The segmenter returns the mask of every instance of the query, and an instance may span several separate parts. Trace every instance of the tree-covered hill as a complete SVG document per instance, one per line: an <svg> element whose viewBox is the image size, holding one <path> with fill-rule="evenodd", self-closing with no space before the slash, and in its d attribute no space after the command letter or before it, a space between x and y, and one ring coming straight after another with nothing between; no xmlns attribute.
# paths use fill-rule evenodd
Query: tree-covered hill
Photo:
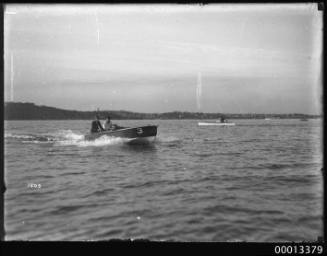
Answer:
<svg viewBox="0 0 327 256"><path fill-rule="evenodd" d="M105 118L109 112L112 119L116 120L129 119L217 119L223 116L228 119L252 119L275 118L317 118L320 116L300 114L255 114L251 113L245 114L212 113L193 112L182 112L178 111L163 113L139 113L127 111L109 111L104 110L98 112L101 118ZM7 120L76 120L89 120L94 119L95 111L85 111L67 110L46 106L39 106L32 103L10 102L6 102L4 108L4 119Z"/></svg>

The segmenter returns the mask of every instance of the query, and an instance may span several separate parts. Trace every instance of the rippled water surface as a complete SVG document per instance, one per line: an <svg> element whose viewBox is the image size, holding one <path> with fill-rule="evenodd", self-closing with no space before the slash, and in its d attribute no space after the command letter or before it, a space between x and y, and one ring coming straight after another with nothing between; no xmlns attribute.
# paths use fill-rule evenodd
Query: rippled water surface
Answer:
<svg viewBox="0 0 327 256"><path fill-rule="evenodd" d="M90 121L5 121L5 178L7 190L5 196L5 218L6 240L105 240L115 238L142 238L156 240L201 241L292 241L315 240L322 235L322 137L321 120L310 120L306 122L295 120L235 120L236 126L224 127L198 126L196 120L140 120L134 121L117 121L118 125L131 126L159 124L157 140L152 145L127 145L123 139L104 137L92 142L85 141L82 136L90 129Z"/></svg>

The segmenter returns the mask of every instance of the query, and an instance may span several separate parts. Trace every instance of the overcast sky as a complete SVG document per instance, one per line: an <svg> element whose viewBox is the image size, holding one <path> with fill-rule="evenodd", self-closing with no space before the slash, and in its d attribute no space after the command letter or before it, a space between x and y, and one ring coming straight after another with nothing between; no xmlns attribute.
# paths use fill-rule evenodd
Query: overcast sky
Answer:
<svg viewBox="0 0 327 256"><path fill-rule="evenodd" d="M275 4L187 5L6 5L4 16L5 89L5 101L32 102L38 104L68 109L85 110L127 110L141 112L192 111L238 113L299 113L318 114L322 112L321 97L322 13L315 4Z"/></svg>

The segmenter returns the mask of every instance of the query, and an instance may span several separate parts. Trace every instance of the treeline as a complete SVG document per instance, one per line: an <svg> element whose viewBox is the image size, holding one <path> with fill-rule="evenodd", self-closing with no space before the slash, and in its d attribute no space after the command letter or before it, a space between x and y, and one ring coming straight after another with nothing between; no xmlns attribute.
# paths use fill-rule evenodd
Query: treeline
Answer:
<svg viewBox="0 0 327 256"><path fill-rule="evenodd" d="M105 118L109 114L113 120L134 119L217 119L223 116L227 119L249 119L280 118L294 118L298 119L309 118L319 118L320 116L315 115L295 114L256 114L252 113L244 114L209 113L194 112L182 112L178 111L163 113L139 113L127 111L99 111L100 118ZM81 111L60 109L52 107L35 105L34 103L6 102L4 110L4 119L7 120L80 120L89 120L94 119L95 111Z"/></svg>

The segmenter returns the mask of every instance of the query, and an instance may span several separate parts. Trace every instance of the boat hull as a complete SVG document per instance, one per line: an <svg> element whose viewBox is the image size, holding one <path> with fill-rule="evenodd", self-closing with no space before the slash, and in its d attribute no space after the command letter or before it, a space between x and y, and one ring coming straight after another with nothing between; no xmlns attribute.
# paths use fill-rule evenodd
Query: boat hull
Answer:
<svg viewBox="0 0 327 256"><path fill-rule="evenodd" d="M90 133L85 135L85 140L94 140L103 136L115 137L124 138L128 139L128 142L150 142L157 134L157 126L151 125L147 126L128 128L121 128L116 130L110 131L105 131L94 133Z"/></svg>
<svg viewBox="0 0 327 256"><path fill-rule="evenodd" d="M216 123L212 122L198 122L198 125L201 126L233 126L236 124L234 123L222 123L214 122Z"/></svg>

